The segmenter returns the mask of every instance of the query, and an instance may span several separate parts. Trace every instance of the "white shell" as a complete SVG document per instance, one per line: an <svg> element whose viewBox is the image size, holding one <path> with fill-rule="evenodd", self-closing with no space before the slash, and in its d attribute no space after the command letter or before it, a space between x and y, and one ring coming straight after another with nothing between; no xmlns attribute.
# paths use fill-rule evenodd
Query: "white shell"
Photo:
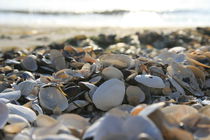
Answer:
<svg viewBox="0 0 210 140"><path fill-rule="evenodd" d="M49 135L38 138L37 140L80 140L80 139L72 135L62 134L58 134L60 135L54 134L56 135Z"/></svg>
<svg viewBox="0 0 210 140"><path fill-rule="evenodd" d="M119 79L123 79L124 76L123 76L122 72L118 69L112 66L111 66L104 68L102 72L102 75L104 79L110 79L114 78Z"/></svg>
<svg viewBox="0 0 210 140"><path fill-rule="evenodd" d="M160 77L151 75L137 75L135 78L136 81L148 87L157 88L164 88L165 86L164 82L163 81Z"/></svg>
<svg viewBox="0 0 210 140"><path fill-rule="evenodd" d="M3 103L0 102L0 129L3 128L6 123L7 123L8 115L9 112L7 106Z"/></svg>
<svg viewBox="0 0 210 140"><path fill-rule="evenodd" d="M133 105L137 105L145 100L145 94L139 87L135 86L131 86L127 87L126 91L127 99L129 103L129 104Z"/></svg>
<svg viewBox="0 0 210 140"><path fill-rule="evenodd" d="M92 100L96 107L101 110L106 111L121 104L124 98L125 92L125 87L124 82L121 81L117 79L111 79L105 82L97 88L93 95Z"/></svg>
<svg viewBox="0 0 210 140"><path fill-rule="evenodd" d="M29 126L30 126L29 122L23 117L19 115L13 114L9 114L9 116L7 122L11 124L15 123L19 123L23 122L27 124Z"/></svg>
<svg viewBox="0 0 210 140"><path fill-rule="evenodd" d="M7 106L9 110L9 113L12 114L16 114L23 117L28 120L28 121L33 122L36 118L37 117L34 111L26 107L19 105L17 105L9 103L8 102Z"/></svg>
<svg viewBox="0 0 210 140"><path fill-rule="evenodd" d="M30 80L26 80L28 81L24 81L20 83L19 83L17 88L20 90L21 90L21 95L27 96L31 94L34 88L37 84L36 81Z"/></svg>
<svg viewBox="0 0 210 140"><path fill-rule="evenodd" d="M62 111L66 109L68 106L68 101L66 97L55 87L43 87L40 89L39 96L41 106L45 108L53 111L54 109L58 108Z"/></svg>
<svg viewBox="0 0 210 140"><path fill-rule="evenodd" d="M21 97L21 93L20 90L15 90L17 91L13 91L0 93L0 98L4 98L10 100L10 101L17 100Z"/></svg>
<svg viewBox="0 0 210 140"><path fill-rule="evenodd" d="M171 48L167 51L174 53L178 53L182 52L186 50L186 48L179 46Z"/></svg>

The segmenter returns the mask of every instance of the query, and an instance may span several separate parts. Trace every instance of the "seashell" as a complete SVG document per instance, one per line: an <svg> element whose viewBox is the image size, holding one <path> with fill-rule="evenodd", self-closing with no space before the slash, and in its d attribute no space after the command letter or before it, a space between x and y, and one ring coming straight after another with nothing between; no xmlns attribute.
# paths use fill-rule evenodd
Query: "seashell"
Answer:
<svg viewBox="0 0 210 140"><path fill-rule="evenodd" d="M138 140L155 140L153 138L146 133L140 133L138 136Z"/></svg>
<svg viewBox="0 0 210 140"><path fill-rule="evenodd" d="M0 98L4 98L9 100L10 101L18 100L21 96L21 91L19 90L15 90L17 91L4 92L0 93Z"/></svg>
<svg viewBox="0 0 210 140"><path fill-rule="evenodd" d="M99 59L101 63L105 66L110 66L110 65L114 66L118 68L127 68L133 65L134 64L133 59L132 60L129 56L121 54L107 54L100 56Z"/></svg>
<svg viewBox="0 0 210 140"><path fill-rule="evenodd" d="M128 136L133 139L137 139L139 134L141 133L145 133L152 137L153 139L158 140L163 140L163 137L160 131L156 126L150 119L145 116L133 116L135 117L131 117L127 119L123 125L124 130L127 136Z"/></svg>
<svg viewBox="0 0 210 140"><path fill-rule="evenodd" d="M84 57L83 58L84 61L90 63L94 63L98 60L95 59L86 52Z"/></svg>
<svg viewBox="0 0 210 140"><path fill-rule="evenodd" d="M163 70L160 68L155 66L151 66L149 69L151 73L151 75L158 76L163 76L164 74Z"/></svg>
<svg viewBox="0 0 210 140"><path fill-rule="evenodd" d="M160 61L164 64L170 64L174 62L179 63L181 63L185 61L186 60L186 56L183 54L178 54L166 51L163 52L156 57L154 58L159 61Z"/></svg>
<svg viewBox="0 0 210 140"><path fill-rule="evenodd" d="M137 116L147 105L145 104L141 104L137 106L132 109L130 114L133 116Z"/></svg>
<svg viewBox="0 0 210 140"><path fill-rule="evenodd" d="M36 126L41 127L49 127L56 124L57 122L58 124L58 121L51 117L46 115L40 114L42 115L38 115L35 121Z"/></svg>
<svg viewBox="0 0 210 140"><path fill-rule="evenodd" d="M28 81L24 81L20 83L17 85L17 89L21 90L21 95L26 96L30 95L35 87L36 85L37 87L37 85L36 81L32 80L26 80Z"/></svg>
<svg viewBox="0 0 210 140"><path fill-rule="evenodd" d="M68 128L71 129L81 130L85 130L89 125L89 124L88 120L80 116L81 115L74 114L68 113L70 114L63 114L58 117L57 120L58 121Z"/></svg>
<svg viewBox="0 0 210 140"><path fill-rule="evenodd" d="M26 123L28 127L29 126L30 126L29 122L23 117L19 115L13 114L9 114L7 122L11 124L18 123Z"/></svg>
<svg viewBox="0 0 210 140"><path fill-rule="evenodd" d="M160 77L151 75L137 75L135 78L136 81L148 87L157 88L164 88L165 86L164 82L163 81Z"/></svg>
<svg viewBox="0 0 210 140"><path fill-rule="evenodd" d="M136 105L137 105L145 100L145 94L139 87L135 86L130 86L128 87L127 87L126 91L127 99L129 103L130 104L135 106Z"/></svg>
<svg viewBox="0 0 210 140"><path fill-rule="evenodd" d="M0 103L4 103L5 104L10 102L10 100L4 98L0 98Z"/></svg>
<svg viewBox="0 0 210 140"><path fill-rule="evenodd" d="M185 51L186 49L186 48L179 46L171 48L167 51L169 52L176 53L180 53Z"/></svg>
<svg viewBox="0 0 210 140"><path fill-rule="evenodd" d="M120 80L124 78L124 77L121 71L118 69L112 66L108 66L110 67L106 67L106 68L102 70L102 75L104 79L109 79L107 80L114 78L119 79Z"/></svg>
<svg viewBox="0 0 210 140"><path fill-rule="evenodd" d="M61 111L64 111L68 106L68 101L66 97L62 94L60 90L57 89L59 88L53 87L41 87L39 94L40 103L42 107L47 108L45 109L53 110L57 108L61 109Z"/></svg>
<svg viewBox="0 0 210 140"><path fill-rule="evenodd" d="M37 111L39 115L42 114L43 114L43 110L42 109L39 105L40 104L34 103L36 104L32 104L31 108L36 111Z"/></svg>
<svg viewBox="0 0 210 140"><path fill-rule="evenodd" d="M100 140L106 137L106 136L115 135L119 135L123 134L123 126L122 128L123 123L123 119L120 119L119 117L108 114L106 114L106 115L99 119L92 125L86 130L85 134L84 134L82 139L94 138L92 139L96 140Z"/></svg>
<svg viewBox="0 0 210 140"><path fill-rule="evenodd" d="M61 51L53 49L51 50L50 51L50 59L52 63L52 64L56 70L61 70L66 68L66 66L65 59Z"/></svg>
<svg viewBox="0 0 210 140"><path fill-rule="evenodd" d="M184 90L172 77L168 75L168 78L171 83L173 86L177 91L178 92L182 94L183 95L185 95L185 91Z"/></svg>
<svg viewBox="0 0 210 140"><path fill-rule="evenodd" d="M9 112L7 107L4 103L0 102L0 129L3 128L6 123L7 123L8 117Z"/></svg>
<svg viewBox="0 0 210 140"><path fill-rule="evenodd" d="M206 105L208 106L202 107L203 108L199 109L199 113L203 114L209 117L210 117L210 105Z"/></svg>
<svg viewBox="0 0 210 140"><path fill-rule="evenodd" d="M88 105L90 103L84 100L75 100L77 101L73 101L73 102L69 104L68 108L66 109L68 113L69 112L70 112L78 108L82 108Z"/></svg>
<svg viewBox="0 0 210 140"><path fill-rule="evenodd" d="M80 139L72 135L62 134L58 134L60 135L49 135L40 137L36 140L80 140Z"/></svg>
<svg viewBox="0 0 210 140"><path fill-rule="evenodd" d="M184 119L192 114L197 113L199 112L194 108L186 105L171 105L173 106L168 106L162 109L161 110L167 118L171 118L177 121L177 122L181 122Z"/></svg>
<svg viewBox="0 0 210 140"><path fill-rule="evenodd" d="M8 125L6 125L3 129L5 133L14 134L21 132L22 130L28 126L28 124L23 122L18 122L20 123L15 123Z"/></svg>
<svg viewBox="0 0 210 140"><path fill-rule="evenodd" d="M20 116L21 116L27 120L31 122L33 122L36 118L37 117L34 111L26 107L22 106L9 103L8 102L7 106L9 110L9 114L16 114Z"/></svg>
<svg viewBox="0 0 210 140"><path fill-rule="evenodd" d="M106 111L112 108L121 104L124 98L125 92L125 86L123 82L117 79L110 79L99 86L94 93L92 97L92 100L96 107L101 110Z"/></svg>
<svg viewBox="0 0 210 140"><path fill-rule="evenodd" d="M167 104L164 102L160 102L158 103L157 103L147 106L141 111L140 111L139 115L146 116L148 116L157 110L161 108Z"/></svg>
<svg viewBox="0 0 210 140"><path fill-rule="evenodd" d="M102 78L102 76L97 76L92 78L88 81L93 84L97 84L99 81L100 83L100 81Z"/></svg>
<svg viewBox="0 0 210 140"><path fill-rule="evenodd" d="M210 66L200 63L200 62L189 57L187 57L187 60L192 63L199 66L206 68L210 68Z"/></svg>
<svg viewBox="0 0 210 140"><path fill-rule="evenodd" d="M32 55L28 55L30 56L25 57L21 63L24 69L25 68L27 70L31 71L35 71L39 68L38 67L36 60L36 56Z"/></svg>

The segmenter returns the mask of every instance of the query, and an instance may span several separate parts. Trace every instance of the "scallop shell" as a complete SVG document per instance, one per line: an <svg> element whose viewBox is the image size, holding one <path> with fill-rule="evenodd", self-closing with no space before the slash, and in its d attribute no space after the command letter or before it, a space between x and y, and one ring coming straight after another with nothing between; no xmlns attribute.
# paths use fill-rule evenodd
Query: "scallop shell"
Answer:
<svg viewBox="0 0 210 140"><path fill-rule="evenodd" d="M10 100L11 101L18 100L21 96L21 91L19 90L15 90L17 91L4 92L0 93L0 98L4 98Z"/></svg>
<svg viewBox="0 0 210 140"><path fill-rule="evenodd" d="M39 97L41 106L45 108L53 111L54 110L57 108L61 109L61 111L64 111L68 106L68 101L66 97L57 89L59 88L53 87L41 87L39 94Z"/></svg>
<svg viewBox="0 0 210 140"><path fill-rule="evenodd" d="M36 57L34 55L30 55L26 57L25 57L21 63L23 67L27 70L32 71L36 71L38 68L37 62L36 61Z"/></svg>
<svg viewBox="0 0 210 140"><path fill-rule="evenodd" d="M113 78L120 79L120 80L124 78L124 77L121 71L118 69L112 66L108 66L110 67L106 67L106 68L102 70L102 75L104 79L112 79Z"/></svg>
<svg viewBox="0 0 210 140"><path fill-rule="evenodd" d="M131 66L134 62L133 61L129 56L121 54L106 54L101 56L100 55L99 59L102 64L106 66L110 66L110 65L114 66L118 68L127 68Z"/></svg>
<svg viewBox="0 0 210 140"><path fill-rule="evenodd" d="M9 103L8 102L7 106L9 110L9 114L16 114L23 117L24 118L31 122L33 122L36 118L37 117L34 111L26 107L19 105L17 105Z"/></svg>
<svg viewBox="0 0 210 140"><path fill-rule="evenodd" d="M129 104L133 105L137 105L145 100L145 94L139 87L135 86L131 86L127 87L126 91L127 99L129 103Z"/></svg>
<svg viewBox="0 0 210 140"><path fill-rule="evenodd" d="M136 81L148 87L157 88L164 88L165 86L164 82L163 81L160 77L151 75L137 75L135 78Z"/></svg>
<svg viewBox="0 0 210 140"><path fill-rule="evenodd" d="M94 93L92 99L93 102L97 108L102 110L105 111L106 111L112 108L121 104L124 98L125 92L125 87L124 82L121 81L117 79L110 79L99 86Z"/></svg>
<svg viewBox="0 0 210 140"><path fill-rule="evenodd" d="M3 128L6 123L7 123L8 117L9 112L7 106L3 103L0 102L0 129Z"/></svg>

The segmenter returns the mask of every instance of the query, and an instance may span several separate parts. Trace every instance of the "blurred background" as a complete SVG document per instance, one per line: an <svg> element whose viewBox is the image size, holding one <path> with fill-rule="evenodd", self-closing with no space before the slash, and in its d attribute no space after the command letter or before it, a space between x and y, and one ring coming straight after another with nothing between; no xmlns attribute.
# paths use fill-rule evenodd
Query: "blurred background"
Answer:
<svg viewBox="0 0 210 140"><path fill-rule="evenodd" d="M55 26L88 27L175 27L183 27L206 26L210 26L210 0L0 0L0 25L41 26L46 26L48 27Z"/></svg>

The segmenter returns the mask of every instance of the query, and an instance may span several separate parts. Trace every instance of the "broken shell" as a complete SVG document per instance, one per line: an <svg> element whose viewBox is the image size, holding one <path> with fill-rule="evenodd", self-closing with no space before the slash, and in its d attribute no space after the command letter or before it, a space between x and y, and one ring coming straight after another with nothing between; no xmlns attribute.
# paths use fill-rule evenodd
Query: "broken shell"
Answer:
<svg viewBox="0 0 210 140"><path fill-rule="evenodd" d="M19 83L17 88L20 90L21 90L21 95L27 96L30 95L37 84L36 81L30 80L26 80L28 81L24 81L20 83Z"/></svg>
<svg viewBox="0 0 210 140"><path fill-rule="evenodd" d="M60 90L57 89L59 88L53 87L41 87L39 94L39 97L41 106L45 108L53 111L54 110L57 108L58 108L62 111L64 111L68 106L68 101L66 97L62 94Z"/></svg>
<svg viewBox="0 0 210 140"><path fill-rule="evenodd" d="M23 117L24 118L31 122L33 122L36 118L37 117L34 111L26 107L22 106L9 103L8 102L7 106L9 110L9 113L12 114L16 114Z"/></svg>
<svg viewBox="0 0 210 140"><path fill-rule="evenodd" d="M118 68L127 68L131 66L134 62L133 61L129 56L121 54L106 54L99 57L100 62L102 62L102 64L106 66L110 66L110 65L114 66Z"/></svg>
<svg viewBox="0 0 210 140"><path fill-rule="evenodd" d="M54 49L50 51L50 59L52 63L52 64L56 70L59 70L67 68L66 67L65 59L61 51L59 51Z"/></svg>
<svg viewBox="0 0 210 140"><path fill-rule="evenodd" d="M106 67L104 70L103 68L102 75L104 79L110 79L114 78L119 79L123 79L124 76L123 76L122 72L118 69L112 66L108 66L110 67Z"/></svg>
<svg viewBox="0 0 210 140"><path fill-rule="evenodd" d="M4 98L9 100L11 101L18 100L21 96L21 94L20 90L18 90L14 91L4 92L0 93L0 98Z"/></svg>
<svg viewBox="0 0 210 140"><path fill-rule="evenodd" d="M22 62L23 63L21 63L23 67L27 70L32 71L36 71L38 68L36 60L36 57L34 55L30 55L26 57L25 57Z"/></svg>
<svg viewBox="0 0 210 140"><path fill-rule="evenodd" d="M46 115L38 115L35 121L35 124L39 127L49 127L56 124L58 121L53 118Z"/></svg>
<svg viewBox="0 0 210 140"><path fill-rule="evenodd" d="M131 86L127 87L126 91L127 99L129 103L129 104L133 105L137 105L145 100L145 94L139 87L135 86Z"/></svg>
<svg viewBox="0 0 210 140"><path fill-rule="evenodd" d="M161 110L164 114L166 117L171 118L177 121L177 122L181 122L184 119L192 114L197 113L199 112L194 108L186 105L171 105L173 106L168 106L164 108Z"/></svg>
<svg viewBox="0 0 210 140"><path fill-rule="evenodd" d="M28 126L28 124L23 122L19 122L21 123L15 123L8 125L5 126L3 130L4 130L4 132L12 134L14 134L18 133L24 129L24 128Z"/></svg>
<svg viewBox="0 0 210 140"><path fill-rule="evenodd" d="M136 81L148 87L157 88L164 88L165 86L164 82L163 81L160 77L151 75L137 75L135 78Z"/></svg>
<svg viewBox="0 0 210 140"><path fill-rule="evenodd" d="M97 88L93 95L92 100L95 105L97 108L102 110L105 111L110 109L121 104L124 98L125 92L125 87L124 82L121 81L117 79L111 79L105 82Z"/></svg>
<svg viewBox="0 0 210 140"><path fill-rule="evenodd" d="M70 103L67 109L68 112L70 112L78 108L82 108L88 105L90 103L84 100L75 100L77 101L72 101L74 102Z"/></svg>
<svg viewBox="0 0 210 140"><path fill-rule="evenodd" d="M4 126L7 122L9 112L7 106L3 103L0 102L0 129L4 127Z"/></svg>

